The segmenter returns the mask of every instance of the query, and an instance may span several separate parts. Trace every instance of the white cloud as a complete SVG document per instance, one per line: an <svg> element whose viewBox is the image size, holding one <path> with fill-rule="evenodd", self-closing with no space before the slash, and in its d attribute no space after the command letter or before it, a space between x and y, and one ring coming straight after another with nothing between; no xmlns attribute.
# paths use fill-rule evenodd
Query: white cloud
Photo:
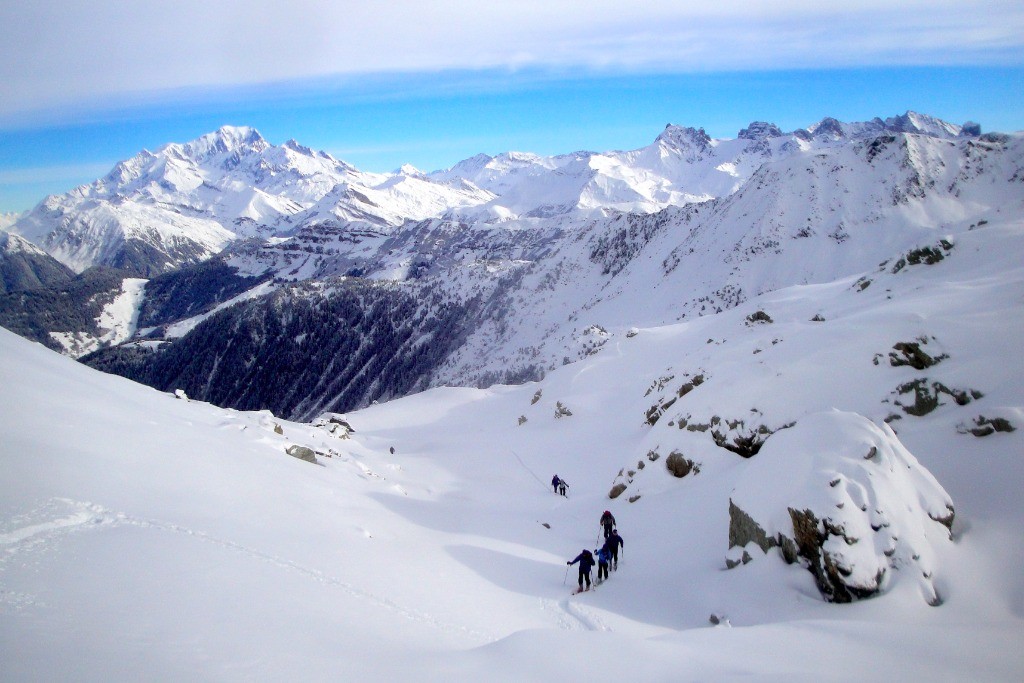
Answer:
<svg viewBox="0 0 1024 683"><path fill-rule="evenodd" d="M158 3L118 0L36 0L31 3L11 2L0 4L0 23L6 30L0 45L0 118L40 109L85 105L182 88L231 86L348 74L523 67L694 70L793 68L903 64L1021 63L1024 52L1024 4L1016 0L991 0L969 3L958 0L871 0L849 4L801 0L704 2L651 0L641 3L601 0L518 0L511 2L392 0L387 2L296 0L287 3L264 0L180 0Z"/></svg>

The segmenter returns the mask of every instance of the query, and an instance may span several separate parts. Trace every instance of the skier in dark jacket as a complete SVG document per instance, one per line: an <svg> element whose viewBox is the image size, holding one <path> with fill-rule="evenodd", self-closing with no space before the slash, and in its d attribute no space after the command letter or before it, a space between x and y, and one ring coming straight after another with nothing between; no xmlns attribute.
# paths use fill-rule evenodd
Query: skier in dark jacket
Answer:
<svg viewBox="0 0 1024 683"><path fill-rule="evenodd" d="M597 558L598 565L597 584L607 579L609 575L608 571L611 555L607 543L599 550L595 550L595 554Z"/></svg>
<svg viewBox="0 0 1024 683"><path fill-rule="evenodd" d="M567 566L579 562L579 577L578 582L580 591L584 590L583 588L584 580L586 583L586 590L590 590L591 584L590 574L594 564L594 558L589 550L585 549L572 561L567 562Z"/></svg>
<svg viewBox="0 0 1024 683"><path fill-rule="evenodd" d="M617 531L617 529L613 529L611 535L606 539L605 547L609 550L611 557L611 565L613 570L617 570L618 555L619 547L624 547L624 541Z"/></svg>
<svg viewBox="0 0 1024 683"><path fill-rule="evenodd" d="M616 522L614 516L607 510L601 515L600 522L603 528L604 538L607 539L611 534Z"/></svg>
<svg viewBox="0 0 1024 683"><path fill-rule="evenodd" d="M555 474L551 482L555 493L558 493L559 485L561 484L561 480L557 474Z"/></svg>

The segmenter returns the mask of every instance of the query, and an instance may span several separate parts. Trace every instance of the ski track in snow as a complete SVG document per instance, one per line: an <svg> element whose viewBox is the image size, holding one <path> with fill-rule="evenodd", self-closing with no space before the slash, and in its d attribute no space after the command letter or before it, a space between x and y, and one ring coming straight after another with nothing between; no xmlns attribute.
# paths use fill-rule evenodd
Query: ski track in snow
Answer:
<svg viewBox="0 0 1024 683"><path fill-rule="evenodd" d="M558 601L558 605L571 620L561 620L560 624L568 630L580 630L609 632L613 630L599 617L591 610L581 605L569 596Z"/></svg>
<svg viewBox="0 0 1024 683"><path fill-rule="evenodd" d="M55 498L35 510L0 522L0 606L18 610L34 606L48 607L34 595L8 590L3 581L7 563L17 559L24 561L29 554L45 552L64 536L102 528L108 529L118 526L128 526L183 535L236 552L285 570L298 573L323 585L340 589L351 596L371 603L412 621L428 625L440 631L470 639L475 646L497 641L502 635L482 632L478 629L444 622L422 611L401 606L393 601L370 593L320 571L303 566L293 561L176 524L135 518L123 513L115 512L95 503ZM575 595L557 600L541 599L541 611L553 616L557 628L568 631L613 631L611 627L591 609L574 600Z"/></svg>
<svg viewBox="0 0 1024 683"><path fill-rule="evenodd" d="M422 611L401 606L393 601L368 592L318 570L305 567L290 560L176 524L135 518L123 513L114 512L94 503L55 498L32 512L17 516L6 522L0 522L0 605L20 609L34 605L44 607L34 596L6 590L3 580L7 562L27 553L45 551L53 542L66 535L101 528L111 528L117 526L130 526L184 535L236 552L285 570L297 573L326 586L340 589L351 596L370 603L412 621L427 625L445 633L457 635L472 641L472 645L481 645L498 640L501 636L471 627L448 623Z"/></svg>

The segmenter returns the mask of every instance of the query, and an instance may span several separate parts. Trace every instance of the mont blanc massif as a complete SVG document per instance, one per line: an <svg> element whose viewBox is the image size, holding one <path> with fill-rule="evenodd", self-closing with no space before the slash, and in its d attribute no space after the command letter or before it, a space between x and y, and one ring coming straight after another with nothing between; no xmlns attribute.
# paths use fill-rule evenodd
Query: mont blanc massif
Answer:
<svg viewBox="0 0 1024 683"><path fill-rule="evenodd" d="M1024 137L911 113L852 124L829 118L793 132L755 121L731 139L711 139L703 129L669 125L647 146L632 151L478 155L441 171L366 172L293 141L273 145L252 128L232 127L135 155L92 184L46 198L0 231L0 369L5 395L0 502L0 660L5 680L395 680L565 680L582 672L628 680L1020 680L1024 673L1024 360ZM578 554L602 544L598 517L612 512L626 545L609 579L578 595ZM569 484L563 497L549 483L556 473Z"/></svg>

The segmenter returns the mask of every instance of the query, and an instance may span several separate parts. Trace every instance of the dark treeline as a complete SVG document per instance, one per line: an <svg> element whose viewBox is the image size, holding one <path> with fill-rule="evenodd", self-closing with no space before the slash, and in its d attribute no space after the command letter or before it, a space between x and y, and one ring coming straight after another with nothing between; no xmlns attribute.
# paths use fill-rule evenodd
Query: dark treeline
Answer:
<svg viewBox="0 0 1024 683"><path fill-rule="evenodd" d="M228 265L220 257L209 260L152 278L146 285L145 297L139 313L138 325L143 328L183 319L203 313L221 302L228 300L268 279L269 275L261 277L246 277L238 275L236 269Z"/></svg>
<svg viewBox="0 0 1024 683"><path fill-rule="evenodd" d="M20 248L17 243L20 238L0 230L0 295L8 293L62 285L74 278L75 274L72 270L49 255L35 250Z"/></svg>
<svg viewBox="0 0 1024 683"><path fill-rule="evenodd" d="M58 351L63 349L50 335L50 331L77 333L98 334L97 321L104 307L122 292L122 282L129 273L104 267L94 267L66 282L42 288L10 293L0 296L0 325L15 333Z"/></svg>
<svg viewBox="0 0 1024 683"><path fill-rule="evenodd" d="M102 350L81 360L92 367L127 377L165 391L182 389L191 397L225 407L247 410L270 409L275 415L307 421L325 410L341 412L426 388L433 372L465 337L466 307L417 290L415 296L403 287L347 280L325 293L300 285L283 289L263 298L241 303L213 315L181 339L163 344L159 350L149 351L130 346Z"/></svg>

